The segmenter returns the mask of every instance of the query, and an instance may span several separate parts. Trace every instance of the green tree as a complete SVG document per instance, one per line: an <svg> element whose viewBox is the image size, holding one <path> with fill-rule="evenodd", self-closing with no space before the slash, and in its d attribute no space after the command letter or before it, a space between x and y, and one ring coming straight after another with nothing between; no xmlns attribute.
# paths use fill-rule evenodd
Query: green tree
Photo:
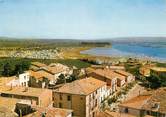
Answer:
<svg viewBox="0 0 166 117"><path fill-rule="evenodd" d="M77 79L76 76L72 75L70 75L67 80L67 82L71 82L76 80Z"/></svg>
<svg viewBox="0 0 166 117"><path fill-rule="evenodd" d="M28 70L31 64L30 65L30 61L22 61L21 65L22 67L23 72L24 71Z"/></svg>
<svg viewBox="0 0 166 117"><path fill-rule="evenodd" d="M12 72L11 67L12 66L8 63L6 63L3 68L3 70L2 75L5 76L10 76Z"/></svg>
<svg viewBox="0 0 166 117"><path fill-rule="evenodd" d="M66 80L64 74L60 74L57 80L57 84L61 84L66 82Z"/></svg>
<svg viewBox="0 0 166 117"><path fill-rule="evenodd" d="M154 88L152 89L158 88L162 86L161 78L160 77L156 75L151 75L153 76L149 77L146 78L149 83L150 88Z"/></svg>
<svg viewBox="0 0 166 117"><path fill-rule="evenodd" d="M21 64L16 64L15 67L14 71L14 75L23 73L24 72Z"/></svg>

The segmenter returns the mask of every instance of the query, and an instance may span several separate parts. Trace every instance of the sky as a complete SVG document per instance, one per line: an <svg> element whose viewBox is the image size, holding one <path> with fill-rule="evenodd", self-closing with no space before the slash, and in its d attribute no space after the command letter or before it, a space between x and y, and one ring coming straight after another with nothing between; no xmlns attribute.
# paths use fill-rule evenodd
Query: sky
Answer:
<svg viewBox="0 0 166 117"><path fill-rule="evenodd" d="M166 37L166 0L0 0L0 36L7 37L32 38L53 38L87 39L107 38L120 37L157 37Z"/></svg>

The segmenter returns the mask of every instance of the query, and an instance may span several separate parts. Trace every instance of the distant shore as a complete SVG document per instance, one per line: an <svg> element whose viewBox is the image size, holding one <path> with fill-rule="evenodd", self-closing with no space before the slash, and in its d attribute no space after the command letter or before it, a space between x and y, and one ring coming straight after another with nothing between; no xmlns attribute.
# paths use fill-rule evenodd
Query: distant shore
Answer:
<svg viewBox="0 0 166 117"><path fill-rule="evenodd" d="M115 53L111 55L106 55L105 53L101 53L97 54L95 52L93 53L89 52L89 50L92 50L96 48L92 48L88 50L79 51L81 52L79 53L84 55L85 54L90 56L94 56L100 58L106 57L107 58L111 58L109 59L113 58L124 59L133 58L143 60L157 62L166 63L166 59L162 58L152 57L147 56L143 54L138 54L140 55L134 54L129 55L122 53L118 53L120 52L115 51ZM98 48L101 49L103 48Z"/></svg>

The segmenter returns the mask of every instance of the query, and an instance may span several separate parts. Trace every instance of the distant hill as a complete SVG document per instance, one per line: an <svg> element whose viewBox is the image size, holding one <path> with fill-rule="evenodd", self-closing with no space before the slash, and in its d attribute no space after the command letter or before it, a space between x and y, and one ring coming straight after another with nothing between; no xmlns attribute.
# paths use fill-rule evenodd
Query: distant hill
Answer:
<svg viewBox="0 0 166 117"><path fill-rule="evenodd" d="M116 38L104 39L102 39L106 41L117 42L166 42L166 37L119 37L121 38Z"/></svg>

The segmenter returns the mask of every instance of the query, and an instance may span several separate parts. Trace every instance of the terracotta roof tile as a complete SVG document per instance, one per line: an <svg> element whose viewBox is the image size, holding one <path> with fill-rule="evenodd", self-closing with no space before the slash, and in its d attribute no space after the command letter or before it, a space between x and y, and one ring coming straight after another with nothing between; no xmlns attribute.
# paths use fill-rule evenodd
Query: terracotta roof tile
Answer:
<svg viewBox="0 0 166 117"><path fill-rule="evenodd" d="M61 87L57 90L54 92L68 93L72 94L87 95L95 91L99 88L107 84L104 82L91 77L90 77L88 78L87 78L79 80L74 81L70 83L68 83Z"/></svg>
<svg viewBox="0 0 166 117"><path fill-rule="evenodd" d="M108 78L108 79L112 79L117 78L122 80L126 78L124 76L114 72L114 71L107 69L98 69L94 71L93 72L101 76Z"/></svg>
<svg viewBox="0 0 166 117"><path fill-rule="evenodd" d="M33 113L26 116L24 117L41 117L41 115L45 113L45 117L66 117L73 112L72 111L72 110L58 108L48 107L47 108L35 107L36 112Z"/></svg>
<svg viewBox="0 0 166 117"><path fill-rule="evenodd" d="M32 62L31 64L38 67L43 67L48 65L38 62Z"/></svg>
<svg viewBox="0 0 166 117"><path fill-rule="evenodd" d="M132 74L128 72L121 70L116 70L115 72L124 76L131 76Z"/></svg>
<svg viewBox="0 0 166 117"><path fill-rule="evenodd" d="M118 106L128 107L132 108L141 109L144 104L146 104L149 99L150 99L151 95L142 95L135 97L125 102L124 102Z"/></svg>

